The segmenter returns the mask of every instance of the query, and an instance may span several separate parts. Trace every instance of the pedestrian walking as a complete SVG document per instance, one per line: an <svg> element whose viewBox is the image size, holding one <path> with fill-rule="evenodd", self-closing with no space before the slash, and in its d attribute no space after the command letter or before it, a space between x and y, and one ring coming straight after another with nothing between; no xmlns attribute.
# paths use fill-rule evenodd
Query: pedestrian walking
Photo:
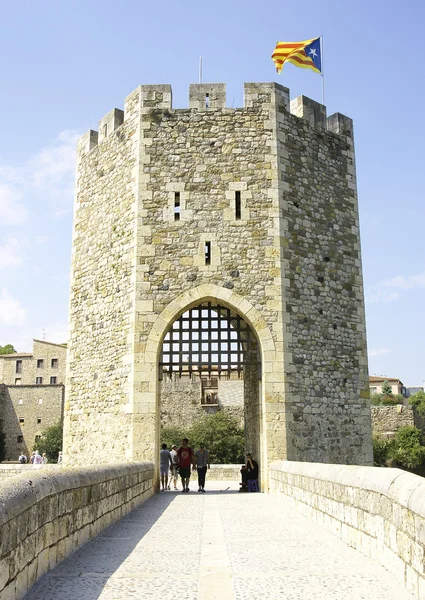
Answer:
<svg viewBox="0 0 425 600"><path fill-rule="evenodd" d="M195 464L197 469L198 479L198 492L205 492L205 481L207 469L211 468L210 467L209 460L209 452L205 448L205 444L200 444L200 449L195 452Z"/></svg>
<svg viewBox="0 0 425 600"><path fill-rule="evenodd" d="M27 457L22 453L21 453L18 458L18 462L21 464L23 464L27 463Z"/></svg>
<svg viewBox="0 0 425 600"><path fill-rule="evenodd" d="M46 454L45 451L42 455L42 464L46 464L48 463L48 459Z"/></svg>
<svg viewBox="0 0 425 600"><path fill-rule="evenodd" d="M63 460L62 451L59 451L57 461L58 465L60 462L61 464Z"/></svg>
<svg viewBox="0 0 425 600"><path fill-rule="evenodd" d="M33 463L34 465L38 465L42 464L42 457L39 453L37 449L34 453Z"/></svg>
<svg viewBox="0 0 425 600"><path fill-rule="evenodd" d="M167 448L167 444L163 443L161 447L160 456L160 471L162 490L160 491L165 491L170 488L168 485L169 468L172 467L172 461L170 452Z"/></svg>
<svg viewBox="0 0 425 600"><path fill-rule="evenodd" d="M172 464L170 478L170 485L172 481L174 484L174 490L177 490L178 473L178 463L177 446L172 444L172 448L170 452L172 460Z"/></svg>
<svg viewBox="0 0 425 600"><path fill-rule="evenodd" d="M191 466L194 466L194 455L193 450L189 447L187 438L182 439L182 445L177 452L179 468L179 471L182 482L183 487L182 492L189 492L189 486L191 470Z"/></svg>

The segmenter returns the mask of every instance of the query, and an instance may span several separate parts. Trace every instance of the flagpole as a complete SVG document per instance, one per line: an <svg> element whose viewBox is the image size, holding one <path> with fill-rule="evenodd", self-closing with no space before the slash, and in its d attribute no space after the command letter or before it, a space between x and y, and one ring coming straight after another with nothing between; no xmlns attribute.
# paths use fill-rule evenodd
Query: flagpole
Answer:
<svg viewBox="0 0 425 600"><path fill-rule="evenodd" d="M323 35L320 36L321 50L321 67L322 87L322 105L325 105L325 94L324 75L324 63L323 56L324 58L323 47Z"/></svg>
<svg viewBox="0 0 425 600"><path fill-rule="evenodd" d="M199 82L201 85L202 81L202 56L200 56L199 63Z"/></svg>

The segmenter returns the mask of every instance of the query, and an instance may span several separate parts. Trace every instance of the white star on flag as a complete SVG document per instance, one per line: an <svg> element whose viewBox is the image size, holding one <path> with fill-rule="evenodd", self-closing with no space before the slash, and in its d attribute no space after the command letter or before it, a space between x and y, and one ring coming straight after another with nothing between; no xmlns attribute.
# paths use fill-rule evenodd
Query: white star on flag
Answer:
<svg viewBox="0 0 425 600"><path fill-rule="evenodd" d="M314 57L318 56L317 55L316 50L313 48L312 48L309 53L311 55Z"/></svg>

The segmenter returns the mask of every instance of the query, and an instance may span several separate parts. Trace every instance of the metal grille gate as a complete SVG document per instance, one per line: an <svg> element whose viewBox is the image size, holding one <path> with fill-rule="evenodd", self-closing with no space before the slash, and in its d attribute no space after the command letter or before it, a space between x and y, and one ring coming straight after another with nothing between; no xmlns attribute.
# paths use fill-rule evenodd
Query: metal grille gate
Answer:
<svg viewBox="0 0 425 600"><path fill-rule="evenodd" d="M257 340L249 326L239 315L230 309L211 302L205 302L186 311L180 318L176 320L166 334L163 343L160 365L160 378L164 374L188 374L205 372L219 375L236 372L241 376L244 365L259 365Z"/></svg>

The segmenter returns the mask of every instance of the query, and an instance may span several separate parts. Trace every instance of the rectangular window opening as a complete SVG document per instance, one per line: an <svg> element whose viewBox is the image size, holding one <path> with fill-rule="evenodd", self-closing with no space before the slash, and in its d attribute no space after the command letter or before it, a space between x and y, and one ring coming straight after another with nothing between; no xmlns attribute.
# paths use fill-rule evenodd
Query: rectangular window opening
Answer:
<svg viewBox="0 0 425 600"><path fill-rule="evenodd" d="M210 107L210 102L209 93L206 93L205 98L205 107L208 108Z"/></svg>
<svg viewBox="0 0 425 600"><path fill-rule="evenodd" d="M205 244L205 250L204 248L205 256L205 265L210 265L211 263L211 243L210 241L206 241Z"/></svg>
<svg viewBox="0 0 425 600"><path fill-rule="evenodd" d="M180 212L181 214L180 205L180 192L175 192L174 203L174 219L175 221L179 221L180 219Z"/></svg>
<svg viewBox="0 0 425 600"><path fill-rule="evenodd" d="M50 383L51 385L55 385L57 383L57 379L56 376L52 376L51 378L50 376Z"/></svg>
<svg viewBox="0 0 425 600"><path fill-rule="evenodd" d="M41 424L42 423L42 419L43 418L39 417L37 419L37 424Z"/></svg>
<svg viewBox="0 0 425 600"><path fill-rule="evenodd" d="M20 424L24 424L24 418L23 417L19 417L19 422Z"/></svg>
<svg viewBox="0 0 425 600"><path fill-rule="evenodd" d="M15 378L15 385L21 385L21 378Z"/></svg>
<svg viewBox="0 0 425 600"><path fill-rule="evenodd" d="M107 124L104 124L103 129L103 135L105 139L107 136L108 131L108 127Z"/></svg>
<svg viewBox="0 0 425 600"><path fill-rule="evenodd" d="M235 194L235 216L236 220L241 220L241 193L240 191L236 191Z"/></svg>
<svg viewBox="0 0 425 600"><path fill-rule="evenodd" d="M23 435L18 435L17 438L17 443L19 444L23 443Z"/></svg>
<svg viewBox="0 0 425 600"><path fill-rule="evenodd" d="M36 385L42 385L43 381L43 378L41 377L36 377Z"/></svg>
<svg viewBox="0 0 425 600"><path fill-rule="evenodd" d="M51 358L51 368L57 368L58 366L58 360L57 358L53 358L52 360Z"/></svg>
<svg viewBox="0 0 425 600"><path fill-rule="evenodd" d="M39 443L41 440L41 435L36 435L35 438L35 443Z"/></svg>
<svg viewBox="0 0 425 600"><path fill-rule="evenodd" d="M44 364L44 360L42 359L37 359L37 368L43 368Z"/></svg>
<svg viewBox="0 0 425 600"><path fill-rule="evenodd" d="M16 360L16 373L22 373L22 360Z"/></svg>

